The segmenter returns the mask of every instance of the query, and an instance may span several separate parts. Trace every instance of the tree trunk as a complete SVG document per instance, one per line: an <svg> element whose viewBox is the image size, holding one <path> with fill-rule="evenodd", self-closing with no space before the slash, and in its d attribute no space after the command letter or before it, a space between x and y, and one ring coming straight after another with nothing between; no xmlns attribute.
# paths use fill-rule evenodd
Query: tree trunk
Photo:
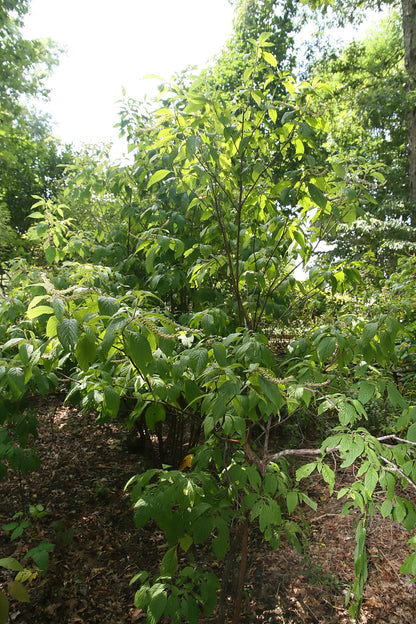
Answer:
<svg viewBox="0 0 416 624"><path fill-rule="evenodd" d="M402 0L402 20L404 40L405 63L405 67L408 77L408 89L410 104L410 108L408 114L408 164L409 186L409 204L411 225L416 227L416 107L414 103L414 97L416 85L416 0Z"/></svg>

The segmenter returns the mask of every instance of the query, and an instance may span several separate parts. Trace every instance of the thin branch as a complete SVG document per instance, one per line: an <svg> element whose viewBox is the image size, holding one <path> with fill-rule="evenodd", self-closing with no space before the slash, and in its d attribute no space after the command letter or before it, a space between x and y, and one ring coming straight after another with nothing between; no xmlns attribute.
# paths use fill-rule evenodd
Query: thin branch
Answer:
<svg viewBox="0 0 416 624"><path fill-rule="evenodd" d="M408 444L416 447L416 442L411 441L406 439L403 439L399 437L394 434L389 434L391 435L388 435L377 438L378 441L383 442L386 440L394 440L398 442L406 443Z"/></svg>
<svg viewBox="0 0 416 624"><path fill-rule="evenodd" d="M389 467L384 469L393 472L397 472L400 476L408 482L410 486L414 488L416 491L416 485L399 467L395 464L384 457L380 455L380 457Z"/></svg>

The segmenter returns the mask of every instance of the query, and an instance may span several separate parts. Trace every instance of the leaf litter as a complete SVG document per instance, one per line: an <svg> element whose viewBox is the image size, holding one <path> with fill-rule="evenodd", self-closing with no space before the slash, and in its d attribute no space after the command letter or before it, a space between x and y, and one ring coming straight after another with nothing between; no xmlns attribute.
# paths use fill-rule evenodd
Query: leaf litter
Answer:
<svg viewBox="0 0 416 624"><path fill-rule="evenodd" d="M11 471L6 481L0 483L0 527L10 522L23 506L42 505L47 514L34 520L20 537L11 542L9 533L0 528L0 557L13 556L27 566L28 561L23 559L28 550L43 540L55 544L46 573L37 575L29 586L30 604L10 600L10 622L20 624L69 624L80 622L90 624L133 624L146 621L146 615L134 606L134 594L137 588L128 584L134 574L141 569L157 571L166 548L163 534L150 525L139 531L135 528L128 494L124 493L124 486L130 477L148 467L143 456L129 452L123 444L123 427L116 423L96 427L94 415L81 414L76 408L63 406L61 396L36 401L40 433L35 444L42 461L41 468L21 479ZM250 530L249 558L245 584L245 599L240 620L242 624L268 623L283 624L348 624L351 620L345 607L345 594L353 578L354 516L341 515L343 502L331 497L319 477L309 478L308 494L319 502L317 512L307 508L303 512L310 527L308 545L301 555L285 542L273 552L253 525ZM398 570L409 552L406 544L410 536L402 526L385 519L377 511L368 529L368 556L369 576L365 591L360 624L413 624L416 620L416 585ZM8 571L0 569L0 589L12 578Z"/></svg>

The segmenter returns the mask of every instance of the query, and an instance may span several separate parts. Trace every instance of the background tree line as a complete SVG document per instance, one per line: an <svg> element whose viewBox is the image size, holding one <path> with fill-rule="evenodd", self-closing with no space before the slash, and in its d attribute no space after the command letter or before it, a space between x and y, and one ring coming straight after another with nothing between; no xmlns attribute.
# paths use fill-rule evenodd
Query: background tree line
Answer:
<svg viewBox="0 0 416 624"><path fill-rule="evenodd" d="M64 391L65 401L96 412L99 425L120 418L152 459L152 469L133 476L129 483L137 528L153 520L166 535L166 550L156 579L140 570L132 581L140 583L134 602L155 623L163 616L196 623L202 611L225 622L227 597L214 570L194 559L194 552L207 543L217 561L234 557L238 545L241 558L232 622L239 620L250 524L255 523L271 547L278 547L283 536L301 550L306 533L292 513L306 505L317 508L302 486L312 473L320 474L332 493L340 472L333 465L333 455L340 455L340 471L356 465L356 481L339 491L347 512L359 510L356 527L355 580L346 598L352 617L359 615L367 573L365 537L368 523L376 509L411 530L416 525L416 512L401 488L415 488L415 369L413 141L413 2L388 13L374 34L340 48L319 38L300 66L295 44L305 22L315 19L321 28L359 17L368 6L366 2L321 3L245 0L236 3L235 33L213 64L196 76L184 71L160 86L158 97L148 105L126 97L120 106L119 127L131 158L124 163L112 163L105 148L96 147L74 154L50 136L48 123L22 103L21 95L41 96L44 83L39 68L50 69L55 59L53 46L23 40L19 31L28 2L2 3L2 135L0 189L6 227L2 232L3 295L0 304L0 389L3 410L0 433L0 474L7 475L6 465L23 474L38 467L29 432L36 436L36 419L30 418L26 408L33 395ZM402 572L416 574L415 552L402 566ZM314 448L302 447L306 430Z"/></svg>

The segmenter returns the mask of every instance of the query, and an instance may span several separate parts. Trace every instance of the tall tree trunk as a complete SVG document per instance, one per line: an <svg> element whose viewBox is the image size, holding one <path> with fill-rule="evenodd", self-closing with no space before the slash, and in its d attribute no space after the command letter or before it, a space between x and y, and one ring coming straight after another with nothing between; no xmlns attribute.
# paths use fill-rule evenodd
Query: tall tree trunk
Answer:
<svg viewBox="0 0 416 624"><path fill-rule="evenodd" d="M402 0L402 20L404 40L405 66L408 77L408 90L412 103L408 115L408 164L409 186L409 197L411 225L416 227L416 107L413 102L416 85L416 0Z"/></svg>

